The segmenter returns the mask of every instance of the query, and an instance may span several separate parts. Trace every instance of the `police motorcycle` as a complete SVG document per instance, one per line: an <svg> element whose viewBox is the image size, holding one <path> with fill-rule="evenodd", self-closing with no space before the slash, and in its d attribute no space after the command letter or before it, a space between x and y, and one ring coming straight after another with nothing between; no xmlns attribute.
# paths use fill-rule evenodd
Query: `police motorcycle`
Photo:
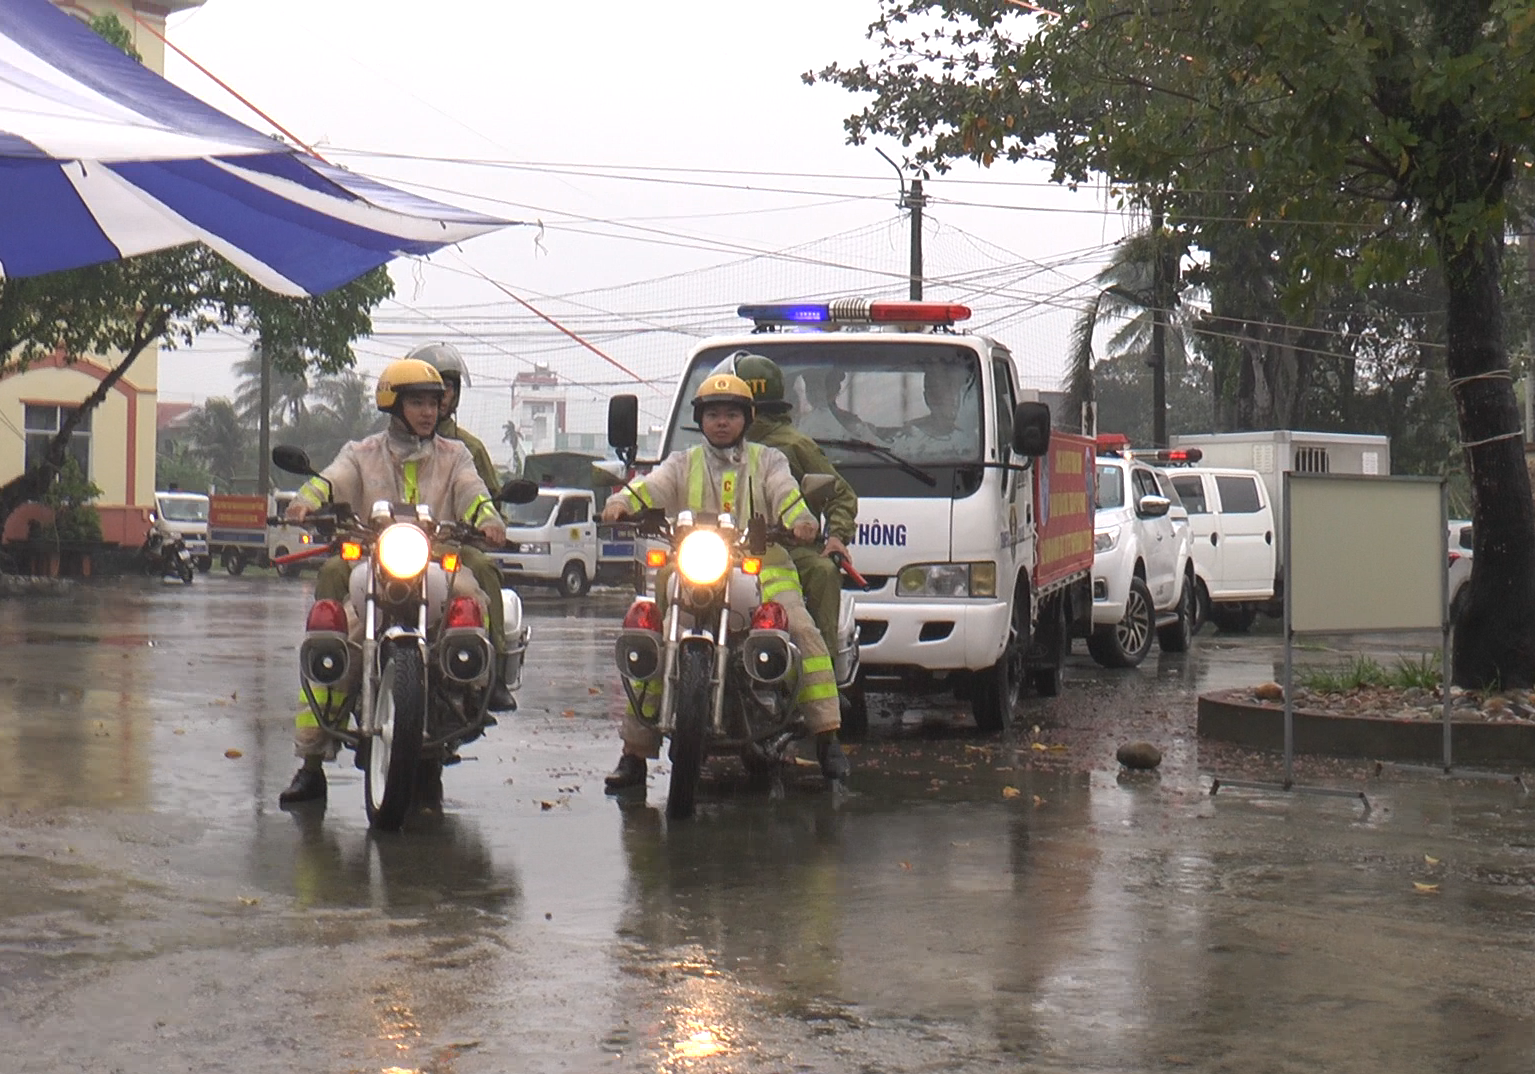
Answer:
<svg viewBox="0 0 1535 1074"><path fill-rule="evenodd" d="M184 584L191 585L195 575L195 562L183 538L178 534L162 532L157 525L158 517L156 512L150 511L150 528L140 549L140 554L146 574L170 578L179 578Z"/></svg>
<svg viewBox="0 0 1535 1074"><path fill-rule="evenodd" d="M762 601L759 577L769 543L789 539L789 530L757 516L744 523L728 514L682 511L670 522L662 510L648 507L635 515L636 536L650 544L645 553L647 568L673 568L656 579L667 587L665 614L654 596L638 595L624 617L614 651L621 682L632 711L667 738L672 769L665 812L670 819L691 817L703 766L709 755L737 754L750 773L770 777L775 798L783 794L782 770L793 763L792 748L807 732L795 713L802 656L790 638L787 612L777 601ZM609 438L626 472L632 466L637 442L637 397L628 394L610 399ZM849 609L843 630L847 643L834 659L840 685L857 676L855 626ZM807 475L801 489L810 502L830 489L833 479L827 475Z"/></svg>
<svg viewBox="0 0 1535 1074"><path fill-rule="evenodd" d="M320 600L310 609L299 653L302 689L326 734L355 751L355 763L364 773L365 809L372 829L398 830L417 791L439 798L442 767L459 762L458 748L478 738L495 720L487 711L496 660L479 602L470 596L451 596L452 577L460 567L460 549L479 535L466 521L433 519L428 506L377 501L361 519L348 504L331 502L305 519L318 535L314 546L273 560L278 565L333 553L352 564L349 600L363 627L360 645L349 638L347 610L337 600ZM506 673L510 690L518 687L527 638L516 593L502 589L509 648ZM287 472L324 481L301 449L281 446L273 449L273 463ZM538 493L534 482L513 479L494 498L509 503L529 503Z"/></svg>

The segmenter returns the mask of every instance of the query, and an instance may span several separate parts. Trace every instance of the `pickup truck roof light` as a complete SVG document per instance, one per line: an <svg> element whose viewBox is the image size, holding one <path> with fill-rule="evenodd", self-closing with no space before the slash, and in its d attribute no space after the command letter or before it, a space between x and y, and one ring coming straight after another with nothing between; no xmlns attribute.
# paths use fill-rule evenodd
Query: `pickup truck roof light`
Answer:
<svg viewBox="0 0 1535 1074"><path fill-rule="evenodd" d="M963 304L898 301L879 301L857 298L836 300L823 304L796 303L743 305L738 308L738 315L755 323L757 327L806 325L825 325L835 327L863 325L900 325L945 327L970 318L971 310Z"/></svg>

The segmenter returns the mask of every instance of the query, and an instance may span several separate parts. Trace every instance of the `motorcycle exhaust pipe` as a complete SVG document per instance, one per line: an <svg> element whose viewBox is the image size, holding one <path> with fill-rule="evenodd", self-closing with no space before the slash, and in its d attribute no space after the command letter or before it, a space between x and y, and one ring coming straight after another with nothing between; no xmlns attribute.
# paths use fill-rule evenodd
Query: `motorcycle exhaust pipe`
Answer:
<svg viewBox="0 0 1535 1074"><path fill-rule="evenodd" d="M615 646L615 656L618 667L624 677L633 681L650 681L659 674L662 651L660 634L654 631L630 629L620 633Z"/></svg>
<svg viewBox="0 0 1535 1074"><path fill-rule="evenodd" d="M768 629L749 631L742 646L742 658L745 669L750 677L757 682L767 685L772 685L782 681L794 665L797 657L797 651L786 632Z"/></svg>
<svg viewBox="0 0 1535 1074"><path fill-rule="evenodd" d="M478 632L449 633L444 635L441 645L440 665L443 673L450 681L463 684L472 684L482 682L490 665L490 646L487 638Z"/></svg>
<svg viewBox="0 0 1535 1074"><path fill-rule="evenodd" d="M310 633L300 645L300 665L303 676L313 684L326 687L333 686L344 679L348 670L350 655L346 636L337 632Z"/></svg>

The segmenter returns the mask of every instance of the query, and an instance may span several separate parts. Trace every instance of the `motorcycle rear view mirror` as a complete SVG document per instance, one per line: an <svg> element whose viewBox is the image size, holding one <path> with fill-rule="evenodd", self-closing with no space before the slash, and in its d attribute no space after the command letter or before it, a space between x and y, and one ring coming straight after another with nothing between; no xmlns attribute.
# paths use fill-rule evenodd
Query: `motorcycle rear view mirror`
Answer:
<svg viewBox="0 0 1535 1074"><path fill-rule="evenodd" d="M500 502L512 504L528 504L537 498L539 487L537 483L527 479L515 478L507 481L496 494L495 499Z"/></svg>
<svg viewBox="0 0 1535 1074"><path fill-rule="evenodd" d="M273 448L271 453L272 461L277 467L287 472L303 476L317 476L317 472L313 467L306 452L300 448L289 445L280 445Z"/></svg>
<svg viewBox="0 0 1535 1074"><path fill-rule="evenodd" d="M635 394L620 394L610 399L608 413L608 442L621 459L632 460L638 441L638 400Z"/></svg>

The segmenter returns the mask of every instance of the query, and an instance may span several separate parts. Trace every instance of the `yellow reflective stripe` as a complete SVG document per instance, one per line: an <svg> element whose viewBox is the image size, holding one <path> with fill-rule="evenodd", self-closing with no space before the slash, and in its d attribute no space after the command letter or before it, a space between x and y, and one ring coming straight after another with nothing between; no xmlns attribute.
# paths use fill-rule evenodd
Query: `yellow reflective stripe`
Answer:
<svg viewBox="0 0 1535 1074"><path fill-rule="evenodd" d="M418 482L418 460L410 460L403 463L402 467L403 477L403 492L405 503L415 504L419 493Z"/></svg>
<svg viewBox="0 0 1535 1074"><path fill-rule="evenodd" d="M647 487L643 481L635 481L633 491L626 492L630 509L648 508L653 507L654 503Z"/></svg>
<svg viewBox="0 0 1535 1074"><path fill-rule="evenodd" d="M295 728L317 728L321 725L315 712L301 692L298 710L295 715ZM314 686L312 691L315 701L327 709L338 700L345 700L345 692L333 692L329 687Z"/></svg>
<svg viewBox="0 0 1535 1074"><path fill-rule="evenodd" d="M703 511L703 498L706 469L702 448L695 448L689 452L688 509L696 513Z"/></svg>
<svg viewBox="0 0 1535 1074"><path fill-rule="evenodd" d="M759 577L764 600L769 600L786 591L800 591L800 584L797 571L792 568L782 568L772 567L763 569Z"/></svg>
<svg viewBox="0 0 1535 1074"><path fill-rule="evenodd" d="M473 524L477 521L480 511L488 508L494 513L493 503L488 496L477 496L464 514L464 521Z"/></svg>
<svg viewBox="0 0 1535 1074"><path fill-rule="evenodd" d="M301 498L313 507L319 508L324 505L323 495L315 479L310 479L301 488L297 494L297 498Z"/></svg>
<svg viewBox="0 0 1535 1074"><path fill-rule="evenodd" d="M789 527L802 516L808 514L808 509L801 493L797 491L786 496L779 506L782 524Z"/></svg>
<svg viewBox="0 0 1535 1074"><path fill-rule="evenodd" d="M802 703L818 701L836 698L839 694L835 682L824 682L803 685L796 696L796 703Z"/></svg>
<svg viewBox="0 0 1535 1074"><path fill-rule="evenodd" d="M833 667L833 659L829 654L804 657L802 661L802 670L807 673L822 671L831 671Z"/></svg>

